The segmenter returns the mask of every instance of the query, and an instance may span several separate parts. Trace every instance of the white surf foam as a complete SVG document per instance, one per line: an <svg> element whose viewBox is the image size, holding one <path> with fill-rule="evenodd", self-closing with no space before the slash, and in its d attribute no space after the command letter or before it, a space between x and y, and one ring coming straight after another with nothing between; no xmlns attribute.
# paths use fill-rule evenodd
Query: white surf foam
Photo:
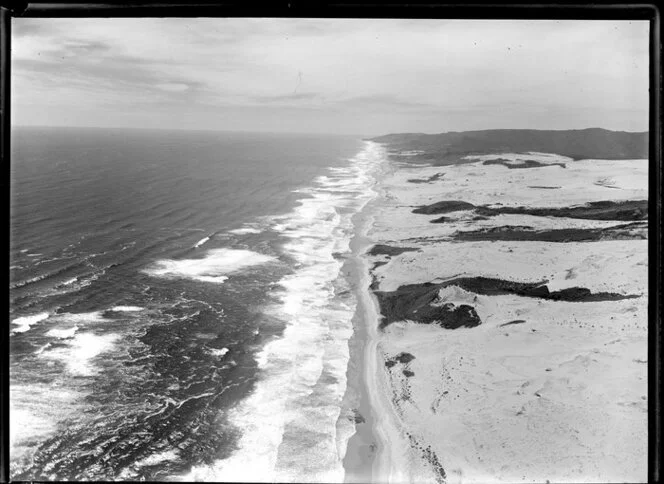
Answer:
<svg viewBox="0 0 664 484"><path fill-rule="evenodd" d="M99 311L94 311L82 313L61 313L53 316L52 319L65 322L72 323L83 323L81 324L99 322L104 320L103 314L104 310L97 310Z"/></svg>
<svg viewBox="0 0 664 484"><path fill-rule="evenodd" d="M111 311L122 312L137 312L145 310L145 308L137 306L125 305L119 305L111 308Z"/></svg>
<svg viewBox="0 0 664 484"><path fill-rule="evenodd" d="M52 345L50 342L45 344L40 347L35 351L35 355L39 355L52 346Z"/></svg>
<svg viewBox="0 0 664 484"><path fill-rule="evenodd" d="M169 450L163 452L151 455L134 463L134 466L139 467L151 466L165 462L174 460L178 458L178 453L174 450Z"/></svg>
<svg viewBox="0 0 664 484"><path fill-rule="evenodd" d="M330 170L330 175L316 179L314 188L300 191L309 195L288 215L274 218L275 225L271 227L290 239L284 246L285 252L298 262L296 272L281 279L281 303L267 311L287 322L283 336L267 344L257 357L261 375L254 392L231 412L229 418L234 425L243 430L238 449L233 455L210 466L195 467L183 480L233 481L238 482L343 482L344 474L342 462L349 433L337 435L337 423L346 386L346 373L348 361L348 341L352 334L353 303L344 303L335 298L335 289L346 284L340 272L343 263L334 256L349 250L349 241L353 234L352 216L374 197L374 172L384 162L384 150L378 144L367 142L364 149L347 166ZM332 185L339 190L328 191Z"/></svg>
<svg viewBox="0 0 664 484"><path fill-rule="evenodd" d="M21 317L17 318L12 321L12 323L18 326L11 331L13 333L22 333L26 332L35 324L41 321L46 320L49 316L49 312L43 312L34 315Z"/></svg>
<svg viewBox="0 0 664 484"><path fill-rule="evenodd" d="M258 234L262 232L262 230L256 228L250 227L242 227L244 228L240 228L227 231L229 233L237 235L254 234Z"/></svg>
<svg viewBox="0 0 664 484"><path fill-rule="evenodd" d="M227 274L234 273L249 267L277 260L273 257L246 250L221 248L209 250L203 259L186 259L178 260L166 259L155 262L152 266L147 268L144 272L155 277L192 279L205 282L222 283L228 278Z"/></svg>
<svg viewBox="0 0 664 484"><path fill-rule="evenodd" d="M98 335L93 333L76 333L73 338L67 340L66 346L50 348L42 352L39 357L63 362L69 374L84 376L92 376L99 372L99 368L92 362L96 357L113 349L115 342L119 339L119 335L115 334Z"/></svg>
<svg viewBox="0 0 664 484"><path fill-rule="evenodd" d="M201 246L206 243L206 242L210 240L210 238L211 237L207 236L197 242L194 246L194 248L197 248Z"/></svg>
<svg viewBox="0 0 664 484"><path fill-rule="evenodd" d="M224 347L224 348L219 349L213 348L208 349L209 354L215 356L222 357L226 354L228 353L229 349Z"/></svg>
<svg viewBox="0 0 664 484"><path fill-rule="evenodd" d="M10 451L13 462L29 462L31 456L37 448L36 442L43 441L57 429L57 422L69 416L78 411L76 401L79 397L77 392L50 385L43 385L34 383L29 385L17 384L11 384L9 389L10 401L9 423L10 445Z"/></svg>
<svg viewBox="0 0 664 484"><path fill-rule="evenodd" d="M48 336L55 337L61 339L65 339L73 337L76 332L77 332L79 328L78 325L70 328L64 329L58 328L49 330L46 334ZM44 351L40 348L39 354Z"/></svg>

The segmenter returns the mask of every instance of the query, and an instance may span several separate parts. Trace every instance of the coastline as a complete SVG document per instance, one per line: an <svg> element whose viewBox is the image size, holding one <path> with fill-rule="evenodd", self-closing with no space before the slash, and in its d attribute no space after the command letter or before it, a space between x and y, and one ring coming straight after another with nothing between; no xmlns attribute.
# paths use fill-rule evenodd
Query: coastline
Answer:
<svg viewBox="0 0 664 484"><path fill-rule="evenodd" d="M370 289L370 279L369 264L365 254L373 244L366 234L373 223L372 208L380 194L376 191L376 196L370 201L353 217L354 235L349 244L351 254L344 267L357 301L355 313L352 319L353 327L353 335L349 341L349 364L347 380L347 391L344 399L346 406L354 410L355 432L348 441L343 462L346 483L362 483L377 482L376 476L380 474L380 455L389 446L377 427L374 398L377 392L373 383L377 362L375 351L371 351L376 339L375 330L378 326L378 318L377 307ZM376 179L373 190L379 190L382 173L375 175Z"/></svg>
<svg viewBox="0 0 664 484"><path fill-rule="evenodd" d="M382 188L382 179L394 170L384 151L385 159L376 176L376 182L373 188L377 195L353 218L355 234L350 243L351 254L344 267L356 296L357 302L353 323L354 333L349 343L350 351L347 394L344 398L346 404L356 410L355 432L348 441L343 462L345 473L344 483L392 482L402 480L401 470L405 466L400 462L395 462L399 457L394 451L401 439L398 423L394 421L395 415L387 397L389 382L385 381L384 358L380 349L380 320L379 303L371 288L371 263L368 252L375 243L369 235L374 223L376 208L380 205L385 194ZM405 451L409 448L402 442Z"/></svg>
<svg viewBox="0 0 664 484"><path fill-rule="evenodd" d="M365 234L370 222L367 214L368 206L355 216L353 221L356 228L356 234L350 242L351 255L346 264L347 273L357 299L356 310L352 320L354 331L349 344L349 367L347 380L348 390L345 399L350 400L345 404L354 409L355 432L348 441L343 463L345 471L345 483L373 482L374 468L378 443L374 434L375 420L367 377L367 368L376 366L366 351L371 339L370 326L375 323L367 315L368 267L362 255L371 245Z"/></svg>

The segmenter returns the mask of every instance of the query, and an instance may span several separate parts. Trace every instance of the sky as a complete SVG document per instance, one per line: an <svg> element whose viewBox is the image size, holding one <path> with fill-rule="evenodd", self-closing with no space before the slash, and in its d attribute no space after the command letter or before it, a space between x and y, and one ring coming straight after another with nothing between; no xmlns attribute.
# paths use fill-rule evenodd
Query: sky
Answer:
<svg viewBox="0 0 664 484"><path fill-rule="evenodd" d="M187 18L44 19L14 18L12 29L12 125L163 128L376 135L398 132L438 132L501 128L578 129L593 127L629 131L648 131L648 21L361 19Z"/></svg>

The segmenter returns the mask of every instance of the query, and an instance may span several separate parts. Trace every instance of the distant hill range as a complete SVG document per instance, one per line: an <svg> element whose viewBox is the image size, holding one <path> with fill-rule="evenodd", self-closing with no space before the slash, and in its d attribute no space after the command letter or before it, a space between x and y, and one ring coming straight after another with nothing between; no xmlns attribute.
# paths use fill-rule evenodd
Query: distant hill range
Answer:
<svg viewBox="0 0 664 484"><path fill-rule="evenodd" d="M392 150L405 151L417 151L424 152L409 156L413 161L432 162L430 161L451 162L464 156L475 154L524 153L529 151L558 154L575 159L648 159L648 132L632 132L614 131L598 128L576 130L552 130L504 129L442 133L438 134L409 133L391 134L370 139L385 144Z"/></svg>

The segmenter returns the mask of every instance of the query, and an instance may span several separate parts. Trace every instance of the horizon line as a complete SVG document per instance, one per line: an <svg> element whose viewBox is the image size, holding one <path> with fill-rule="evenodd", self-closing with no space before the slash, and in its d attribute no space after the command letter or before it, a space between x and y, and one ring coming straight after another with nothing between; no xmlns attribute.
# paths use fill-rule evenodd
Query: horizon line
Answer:
<svg viewBox="0 0 664 484"><path fill-rule="evenodd" d="M375 138L394 135L434 135L456 133L491 131L555 131L559 132L568 131L577 131L600 130L608 131L616 133L628 133L635 134L650 133L650 130L638 131L630 131L604 128L597 126L582 128L549 129L527 128L491 128L441 131L434 132L414 131L392 132L382 134L372 135L353 133L335 133L312 131L308 132L296 131L239 130L206 128L149 127L135 126L88 126L66 125L42 125L20 124L10 124L10 130L17 128L23 129L27 128L44 129L82 129L105 130L128 130L151 131L171 131L217 133L253 133L290 135L312 135L335 136L355 136L365 139Z"/></svg>

